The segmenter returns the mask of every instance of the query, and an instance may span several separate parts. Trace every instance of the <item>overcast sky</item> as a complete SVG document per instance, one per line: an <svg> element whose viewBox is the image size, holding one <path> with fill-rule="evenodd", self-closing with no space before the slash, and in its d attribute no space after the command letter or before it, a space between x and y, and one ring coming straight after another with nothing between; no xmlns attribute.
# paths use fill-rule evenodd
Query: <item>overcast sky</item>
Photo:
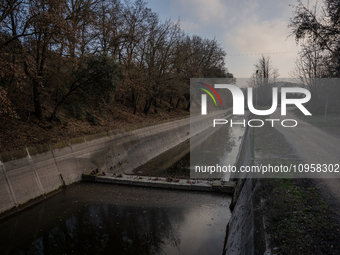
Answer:
<svg viewBox="0 0 340 255"><path fill-rule="evenodd" d="M293 9L290 5L296 5L298 0L191 0L146 0L149 8L158 13L163 21L170 18L174 21L180 20L182 29L191 35L196 34L203 37L211 39L215 37L220 42L227 53L226 62L226 66L231 73L237 78L249 78L254 71L254 65L262 53L268 53L272 60L273 66L279 70L280 78L289 78L295 62L299 48L296 44L293 37L288 37L290 31L287 27L289 19L293 16ZM254 55L236 56L241 54L252 54ZM278 55L277 52L285 52Z"/></svg>

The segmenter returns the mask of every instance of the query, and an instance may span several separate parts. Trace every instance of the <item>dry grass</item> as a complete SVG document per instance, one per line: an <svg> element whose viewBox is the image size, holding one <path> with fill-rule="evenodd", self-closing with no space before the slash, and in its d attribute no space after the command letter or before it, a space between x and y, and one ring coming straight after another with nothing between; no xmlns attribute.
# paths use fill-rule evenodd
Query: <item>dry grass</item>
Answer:
<svg viewBox="0 0 340 255"><path fill-rule="evenodd" d="M17 119L11 119L1 120L0 131L0 152L9 151L41 144L52 143L92 134L118 129L122 129L154 124L168 120L172 120L189 116L188 112L182 109L173 109L170 113L166 107L161 108L157 108L157 114L152 110L146 115L140 111L134 116L132 107L117 103L115 103L108 107L106 114L92 113L93 119L82 121L69 116L65 113L60 113L58 122L51 123L45 119L38 121L34 116Z"/></svg>

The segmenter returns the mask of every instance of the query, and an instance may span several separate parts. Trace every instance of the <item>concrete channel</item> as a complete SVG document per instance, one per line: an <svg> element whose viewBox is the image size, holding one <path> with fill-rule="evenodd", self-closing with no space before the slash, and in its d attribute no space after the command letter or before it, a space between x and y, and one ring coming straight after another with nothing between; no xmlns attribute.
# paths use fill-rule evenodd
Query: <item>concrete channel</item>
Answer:
<svg viewBox="0 0 340 255"><path fill-rule="evenodd" d="M46 144L35 147L26 148L16 151L0 153L0 218L18 211L26 206L39 201L68 185L81 181L82 174L97 170L101 172L123 174L132 174L133 169L138 167L164 152L203 131L211 124L213 118L221 118L229 115L230 111L220 110L204 118L191 119L187 118L151 126L141 127L130 130L116 130L77 138L53 144ZM195 129L190 129L190 121L195 123Z"/></svg>
<svg viewBox="0 0 340 255"><path fill-rule="evenodd" d="M160 177L137 176L133 174L133 170L177 145L202 132L210 126L212 118L227 118L231 116L229 111L218 111L202 121L202 117L194 129L190 129L190 119L188 118L152 126L142 127L137 129L113 131L95 135L77 138L55 144L46 145L0 154L0 219L13 214L26 207L37 203L67 186L82 180L105 184L113 184L117 186L131 186L131 188L146 187L168 190L179 190L210 192L219 192L232 195L231 208L232 214L228 224L226 236L224 243L223 254L254 254L255 248L254 239L255 227L253 195L256 186L253 180L247 179L245 175L231 175L229 181L219 180L210 181L206 180L181 179L171 180ZM237 153L236 163L237 167L251 164L250 145L250 131L246 129ZM86 174L94 171L99 173L106 172L105 176L93 176Z"/></svg>

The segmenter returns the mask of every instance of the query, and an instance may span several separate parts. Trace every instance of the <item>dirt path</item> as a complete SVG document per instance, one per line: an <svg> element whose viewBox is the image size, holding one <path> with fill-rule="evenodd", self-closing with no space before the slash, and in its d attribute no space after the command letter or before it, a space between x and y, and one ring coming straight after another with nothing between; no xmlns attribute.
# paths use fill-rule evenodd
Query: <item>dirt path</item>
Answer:
<svg viewBox="0 0 340 255"><path fill-rule="evenodd" d="M295 149L299 156L304 162L309 164L313 163L318 164L340 164L340 139L317 128L301 120L296 116L287 108L287 116L281 116L279 108L276 112L271 115L271 119L294 119L298 121L298 125L293 128L287 128L283 127L277 122L275 122L276 129L281 132ZM340 173L327 174L319 173L318 179L314 179L316 183L320 187L326 198L332 205L338 209L340 209ZM290 125L293 123L286 123Z"/></svg>

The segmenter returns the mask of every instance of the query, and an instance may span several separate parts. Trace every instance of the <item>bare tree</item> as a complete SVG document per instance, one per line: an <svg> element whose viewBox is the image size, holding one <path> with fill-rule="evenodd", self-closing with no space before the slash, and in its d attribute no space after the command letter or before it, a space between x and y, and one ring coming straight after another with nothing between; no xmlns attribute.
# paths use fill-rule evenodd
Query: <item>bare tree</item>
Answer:
<svg viewBox="0 0 340 255"><path fill-rule="evenodd" d="M271 92L272 84L275 83L279 75L278 71L279 70L273 67L271 58L269 56L265 57L263 54L255 65L254 64L255 69L254 73L251 78L250 81L250 85L254 87L255 89L255 95L256 99L255 99L259 105L266 105L270 104L272 95Z"/></svg>
<svg viewBox="0 0 340 255"><path fill-rule="evenodd" d="M340 77L340 2L336 0L324 0L312 6L308 5L304 5L301 1L298 1L298 5L294 7L294 17L290 19L289 27L291 28L291 36L295 37L296 42L301 44L303 49L300 54L300 58L297 62L296 70L296 74L311 91L313 96L310 102L313 113L319 113L324 106L325 96L328 94L339 98L340 92L339 86L327 82L326 84L317 78L336 78ZM329 112L340 112L340 105L336 100L332 100L328 108Z"/></svg>

